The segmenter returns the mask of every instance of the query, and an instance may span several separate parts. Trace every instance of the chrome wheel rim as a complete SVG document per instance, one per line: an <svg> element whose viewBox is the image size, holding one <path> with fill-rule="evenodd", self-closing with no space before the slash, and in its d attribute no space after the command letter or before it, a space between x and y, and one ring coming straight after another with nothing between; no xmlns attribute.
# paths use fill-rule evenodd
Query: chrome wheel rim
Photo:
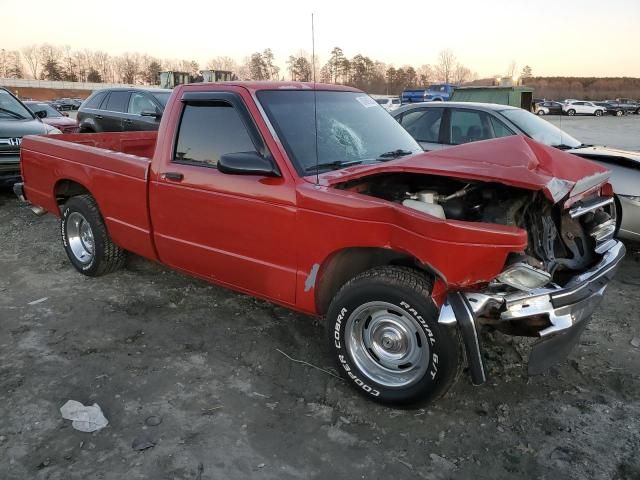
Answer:
<svg viewBox="0 0 640 480"><path fill-rule="evenodd" d="M66 223L66 231L67 241L70 249L75 258L80 262L84 264L90 263L94 257L95 247L95 242L92 230L90 224L83 215L77 212L73 212L68 217Z"/></svg>
<svg viewBox="0 0 640 480"><path fill-rule="evenodd" d="M352 360L368 379L386 387L395 388L410 386L420 380L427 371L430 348L426 334L415 318L405 310L393 304L375 301L367 303L356 309L349 317L345 325L345 344Z"/></svg>

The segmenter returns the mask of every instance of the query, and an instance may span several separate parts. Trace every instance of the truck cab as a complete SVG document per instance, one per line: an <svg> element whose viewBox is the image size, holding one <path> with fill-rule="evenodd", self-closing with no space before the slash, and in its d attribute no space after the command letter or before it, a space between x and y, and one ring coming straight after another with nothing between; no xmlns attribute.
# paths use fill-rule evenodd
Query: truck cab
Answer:
<svg viewBox="0 0 640 480"><path fill-rule="evenodd" d="M407 89L402 92L401 100L402 104L419 102L442 101L449 101L456 87L455 85L445 83L443 84L433 84L425 88L419 89Z"/></svg>

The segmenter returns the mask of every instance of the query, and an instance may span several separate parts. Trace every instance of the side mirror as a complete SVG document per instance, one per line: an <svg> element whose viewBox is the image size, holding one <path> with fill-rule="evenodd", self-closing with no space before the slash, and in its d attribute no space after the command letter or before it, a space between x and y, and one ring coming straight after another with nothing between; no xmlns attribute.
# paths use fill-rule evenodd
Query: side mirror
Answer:
<svg viewBox="0 0 640 480"><path fill-rule="evenodd" d="M154 117L158 118L162 117L162 112L161 112L157 110L154 111L150 110L144 110L140 112L141 117L142 116L150 117Z"/></svg>
<svg viewBox="0 0 640 480"><path fill-rule="evenodd" d="M42 119L47 117L47 112L44 110L38 110L40 111L36 111L35 114L38 118Z"/></svg>
<svg viewBox="0 0 640 480"><path fill-rule="evenodd" d="M254 151L249 152L240 152L223 154L217 163L217 167L220 172L228 174L245 175L254 175L272 177L276 177L280 176L279 172L270 159L266 159Z"/></svg>

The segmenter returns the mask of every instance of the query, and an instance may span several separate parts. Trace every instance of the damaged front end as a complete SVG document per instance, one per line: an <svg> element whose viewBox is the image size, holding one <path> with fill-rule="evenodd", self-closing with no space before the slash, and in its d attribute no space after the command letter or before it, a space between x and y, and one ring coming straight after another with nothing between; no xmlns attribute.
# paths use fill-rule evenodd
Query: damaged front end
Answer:
<svg viewBox="0 0 640 480"><path fill-rule="evenodd" d="M478 332L482 326L489 326L507 334L538 338L531 350L528 367L530 374L541 373L565 357L578 340L589 319L601 300L605 289L625 253L625 246L613 238L616 226L616 210L606 182L607 176L599 173L583 182L568 182L556 179L546 185L546 191L521 188L496 182L466 180L446 176L396 172L364 177L337 185L336 187L384 199L444 220L507 225L526 230L528 239L526 250L509 254L503 271L491 281L469 289L449 291L440 313L439 323L458 327L462 333L473 383L481 384L487 381Z"/></svg>

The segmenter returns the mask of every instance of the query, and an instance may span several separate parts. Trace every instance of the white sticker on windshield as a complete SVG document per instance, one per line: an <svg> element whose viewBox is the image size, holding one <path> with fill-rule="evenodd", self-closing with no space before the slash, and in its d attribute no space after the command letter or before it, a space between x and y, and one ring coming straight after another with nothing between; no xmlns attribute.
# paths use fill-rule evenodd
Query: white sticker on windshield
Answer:
<svg viewBox="0 0 640 480"><path fill-rule="evenodd" d="M355 98L365 107L368 108L376 106L378 104L371 97L367 95L362 95L364 96L359 96Z"/></svg>

